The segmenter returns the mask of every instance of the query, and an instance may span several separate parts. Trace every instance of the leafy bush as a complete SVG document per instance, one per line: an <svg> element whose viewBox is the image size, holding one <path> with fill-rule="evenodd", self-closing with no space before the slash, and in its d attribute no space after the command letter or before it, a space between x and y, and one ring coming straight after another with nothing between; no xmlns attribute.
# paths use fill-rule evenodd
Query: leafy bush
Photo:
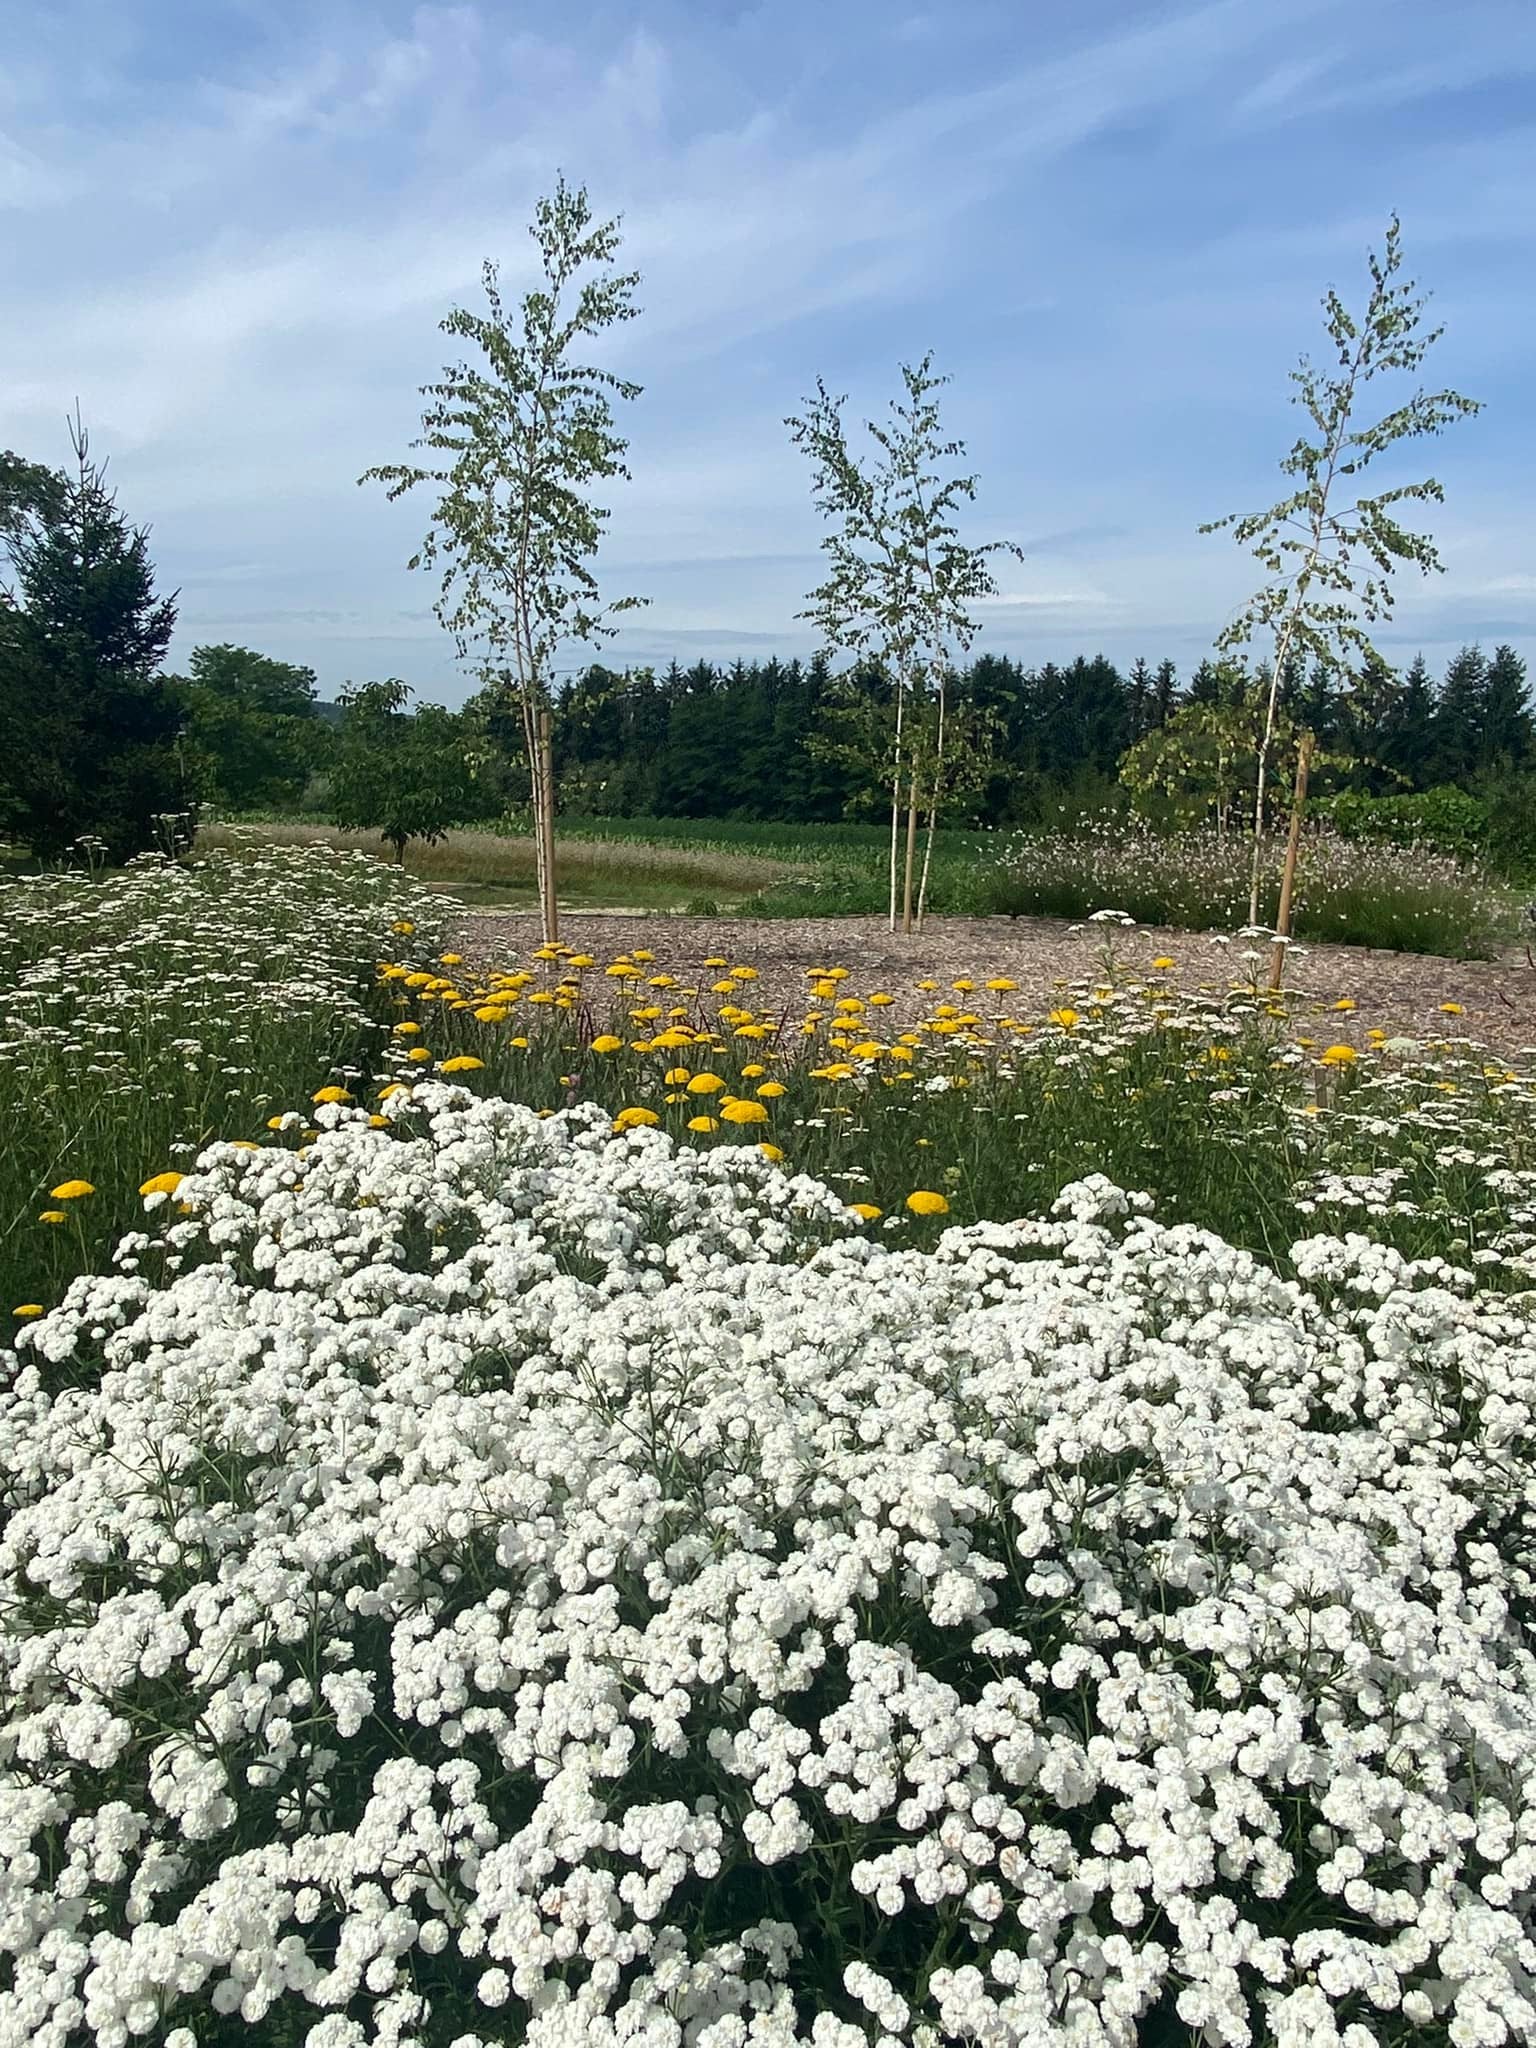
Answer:
<svg viewBox="0 0 1536 2048"><path fill-rule="evenodd" d="M1317 811L1342 838L1386 841L1402 847L1423 847L1471 860L1485 849L1489 824L1489 806L1485 801L1454 785L1444 785L1422 792L1374 798L1353 792L1343 792L1318 804Z"/></svg>
<svg viewBox="0 0 1536 2048"><path fill-rule="evenodd" d="M1496 776L1485 786L1484 797L1488 811L1486 850L1488 861L1496 871L1525 886L1536 883L1536 771L1509 770Z"/></svg>

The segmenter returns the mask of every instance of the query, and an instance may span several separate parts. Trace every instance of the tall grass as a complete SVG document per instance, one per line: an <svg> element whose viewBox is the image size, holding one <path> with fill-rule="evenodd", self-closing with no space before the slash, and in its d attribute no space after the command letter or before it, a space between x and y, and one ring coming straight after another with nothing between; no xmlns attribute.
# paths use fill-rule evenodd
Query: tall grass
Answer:
<svg viewBox="0 0 1536 2048"><path fill-rule="evenodd" d="M1155 1196L1162 1217L1207 1227L1289 1271L1292 1247L1330 1213L1415 1257L1492 1252L1509 1285L1531 1285L1536 1214L1536 1084L1474 1048L1449 1043L1410 1050L1374 1035L1336 1043L1345 1019L1299 995L1276 999L1252 987L1218 998L1180 987L1177 972L1107 981L1062 994L1047 1016L1009 1010L1018 998L1007 976L964 980L947 990L840 979L812 985L805 1007L760 1012L749 954L719 983L707 967L652 982L649 965L567 959L489 977L412 986L402 970L389 975L398 1022L379 1080L387 1089L441 1076L548 1111L585 1099L660 1125L686 1147L771 1143L789 1171L808 1173L875 1209L870 1227L926 1244L945 1223L1043 1214L1065 1185L1095 1174ZM914 1216L906 1202L919 1189L943 1198L937 1213Z"/></svg>
<svg viewBox="0 0 1536 2048"><path fill-rule="evenodd" d="M784 856L723 843L654 841L638 836L603 839L580 836L579 821L560 820L556 874L562 902L618 907L681 908L693 897L706 894L733 900L782 880L790 865ZM462 829L437 842L412 841L406 848L404 871L418 882L471 899L532 899L535 881L534 849L531 837ZM213 848L246 839L273 846L311 846L381 858L388 857L376 835L344 832L329 826L297 822L244 823L233 828L211 828L200 835L199 845Z"/></svg>
<svg viewBox="0 0 1536 2048"><path fill-rule="evenodd" d="M1250 849L1247 840L1204 832L1162 835L1117 821L1069 836L1015 837L999 849L989 890L995 911L1078 919L1104 907L1124 910L1141 923L1195 930L1232 930L1247 921ZM1297 879L1294 918L1297 937L1456 957L1492 957L1510 942L1519 926L1514 896L1466 861L1423 846L1391 847L1362 843L1321 831L1304 839ZM1274 923L1284 848L1275 842L1266 852L1260 921Z"/></svg>
<svg viewBox="0 0 1536 2048"><path fill-rule="evenodd" d="M413 923L426 941L439 906L410 880L361 855L269 846L257 851L227 848L189 868L148 860L97 881L82 875L16 880L0 887L0 1070L0 1314L24 1304L49 1305L73 1273L101 1264L110 1245L142 1216L140 1182L182 1165L211 1138L253 1138L275 1109L306 1099L339 1067L359 1068L376 1056L381 1035L375 982L378 959L410 941L391 927ZM54 1189L81 1183L92 1192L59 1196Z"/></svg>

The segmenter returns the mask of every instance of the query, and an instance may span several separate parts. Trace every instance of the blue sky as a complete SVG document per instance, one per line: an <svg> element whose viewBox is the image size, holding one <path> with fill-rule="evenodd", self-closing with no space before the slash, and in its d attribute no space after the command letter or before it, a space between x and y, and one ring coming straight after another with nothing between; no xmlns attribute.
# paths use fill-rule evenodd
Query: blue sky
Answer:
<svg viewBox="0 0 1536 2048"><path fill-rule="evenodd" d="M946 412L981 480L972 533L1023 544L979 644L1034 660L1094 651L1196 663L1253 579L1231 539L1196 534L1200 519L1269 502L1294 428L1286 371L1321 339L1317 300L1328 283L1358 297L1365 253L1396 206L1409 258L1447 331L1429 369L1488 408L1394 473L1439 475L1448 501L1432 518L1448 573L1405 577L1388 653L1512 639L1536 665L1536 388L1530 371L1536 292L1536 6L1524 0L903 0L626 0L418 7L309 0L13 0L0 88L0 444L58 461L76 395L131 515L150 522L162 585L182 592L176 659L201 640L231 639L314 667L327 694L349 679L396 674L445 702L465 694L424 577L405 568L426 508L354 485L366 465L401 457L420 417L416 390L446 359L436 322L454 302L477 304L480 261L495 256L514 290L528 274L527 217L559 166L623 223L644 309L609 358L646 388L629 414L633 483L615 488L604 585L652 599L609 654L635 660L810 651L795 614L818 573L818 523L782 422L820 374L862 414L882 409L901 361L931 348L953 379Z"/></svg>

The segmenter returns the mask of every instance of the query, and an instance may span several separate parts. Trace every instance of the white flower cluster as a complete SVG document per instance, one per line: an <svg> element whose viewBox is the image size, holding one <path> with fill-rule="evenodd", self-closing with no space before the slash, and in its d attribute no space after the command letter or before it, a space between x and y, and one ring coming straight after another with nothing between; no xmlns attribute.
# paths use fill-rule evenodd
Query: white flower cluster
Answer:
<svg viewBox="0 0 1536 2048"><path fill-rule="evenodd" d="M394 1130L338 1108L303 1153L213 1147L111 1276L83 1280L26 1335L0 1402L0 2048L202 2048L238 2037L315 2048L587 2048L927 2048L949 2038L1000 2048L1133 2048L1140 2040L1340 2048L1413 2040L1479 2048L1536 2034L1536 1657L1532 1657L1536 1339L1519 1312L1364 1240L1311 1240L1296 1282L1100 1183L1071 1188L1051 1220L952 1230L927 1254L847 1233L838 1196L743 1149L688 1153L578 1110L551 1118L433 1084L391 1100Z"/></svg>

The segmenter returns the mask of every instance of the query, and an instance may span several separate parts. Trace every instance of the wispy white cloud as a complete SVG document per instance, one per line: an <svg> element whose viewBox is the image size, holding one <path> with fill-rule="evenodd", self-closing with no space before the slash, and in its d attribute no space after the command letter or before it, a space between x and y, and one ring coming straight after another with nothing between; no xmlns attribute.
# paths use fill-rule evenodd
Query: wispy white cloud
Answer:
<svg viewBox="0 0 1536 2048"><path fill-rule="evenodd" d="M78 392L134 513L155 520L165 582L183 585L184 616L248 632L315 633L332 651L415 644L436 675L447 667L416 583L402 569L418 516L354 488L361 468L402 450L446 348L434 325L450 303L475 296L481 258L499 256L513 291L528 271L524 221L559 163L626 219L626 257L642 268L644 317L618 336L612 356L648 386L633 419L635 484L614 493L613 576L655 578L659 603L638 633L783 633L788 646L819 532L781 422L819 370L874 410L897 361L936 340L984 485L977 530L1017 534L1072 563L988 609L988 632L1121 633L1141 619L1218 622L1241 591L1242 561L1191 533L1199 514L1263 493L1283 440L1283 371L1321 283L1351 273L1384 213L1374 189L1388 160L1423 203L1409 229L1442 260L1480 338L1523 332L1495 255L1477 265L1451 237L1455 222L1519 219L1536 161L1529 134L1420 133L1412 153L1385 157L1370 111L1424 91L1428 69L1469 90L1526 43L1501 0L1468 0L1451 32L1429 0L1364 0L1344 18L1330 0L1221 1L1093 14L1047 0L1030 25L970 0L893 25L858 2L814 31L848 41L835 98L796 65L798 0L757 69L741 68L755 13L638 0L623 39L604 42L598 10L578 0L536 32L498 7L269 1L198 18L202 41L166 76L170 0L119 11L98 0L31 0L0 86L0 200L10 233L7 320L0 332L0 442L49 455ZM1287 128L1347 93L1356 109L1316 162L1291 156ZM1370 78L1374 30L1412 13L1425 55ZM1501 499L1484 554L1502 574L1514 517ZM879 41L895 68L865 89L863 55ZM63 91L72 49L89 51L81 93Z"/></svg>

